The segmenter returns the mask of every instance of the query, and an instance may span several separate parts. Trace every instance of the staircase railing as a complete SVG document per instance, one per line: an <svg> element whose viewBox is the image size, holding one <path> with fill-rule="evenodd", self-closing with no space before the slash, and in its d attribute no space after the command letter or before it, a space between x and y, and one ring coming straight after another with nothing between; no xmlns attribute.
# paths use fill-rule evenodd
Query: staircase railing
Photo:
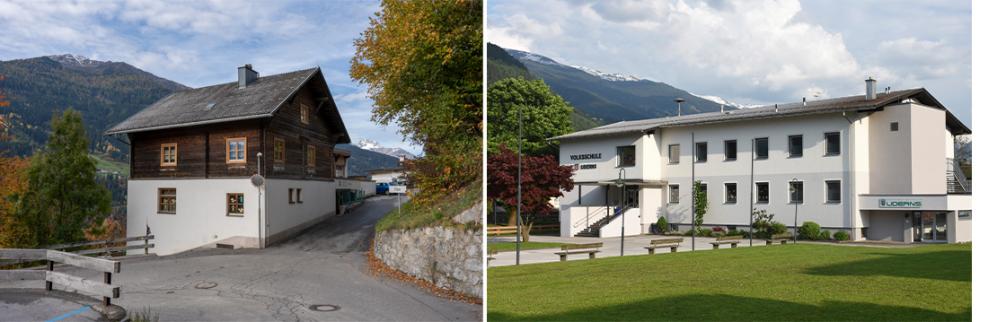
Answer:
<svg viewBox="0 0 1006 322"><path fill-rule="evenodd" d="M969 181L957 161L951 158L947 159L948 164L947 169L948 193L970 193L971 191L970 179Z"/></svg>
<svg viewBox="0 0 1006 322"><path fill-rule="evenodd" d="M592 223L591 218L594 218L594 222L601 220L598 218L603 218L607 215L606 212L607 207L596 206L598 207L588 207L588 209L593 208L597 208L593 212L589 212L581 219L576 221L572 227L589 227Z"/></svg>

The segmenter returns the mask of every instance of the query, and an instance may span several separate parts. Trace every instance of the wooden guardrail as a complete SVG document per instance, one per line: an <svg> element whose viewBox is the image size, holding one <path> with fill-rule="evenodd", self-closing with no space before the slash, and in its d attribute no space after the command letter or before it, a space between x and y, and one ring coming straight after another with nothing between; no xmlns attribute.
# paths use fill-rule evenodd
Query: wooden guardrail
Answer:
<svg viewBox="0 0 1006 322"><path fill-rule="evenodd" d="M0 249L0 259L11 259L19 261L47 261L47 270L29 269L0 270L0 281L23 280L45 280L45 291L51 291L53 283L78 291L102 297L104 306L111 305L111 298L120 298L120 287L112 284L112 274L120 272L120 262L106 259L97 258L55 250L45 249ZM68 274L54 271L54 266L56 262L105 273L103 282L97 282Z"/></svg>
<svg viewBox="0 0 1006 322"><path fill-rule="evenodd" d="M54 245L47 248L53 250L67 251L71 249L93 246L105 246L97 248L88 248L71 252L82 255L103 254L110 257L112 252L120 252L135 249L144 249L144 254L149 254L149 249L154 248L154 244L150 242L154 239L154 235L139 236L116 239L71 243ZM128 245L131 241L143 241L143 245ZM115 246L126 242L125 246Z"/></svg>
<svg viewBox="0 0 1006 322"><path fill-rule="evenodd" d="M516 234L517 230L517 226L494 226L490 227L487 227L487 235L495 235L512 234ZM552 224L548 225L533 225L530 232L551 231L558 230L561 226L558 224Z"/></svg>

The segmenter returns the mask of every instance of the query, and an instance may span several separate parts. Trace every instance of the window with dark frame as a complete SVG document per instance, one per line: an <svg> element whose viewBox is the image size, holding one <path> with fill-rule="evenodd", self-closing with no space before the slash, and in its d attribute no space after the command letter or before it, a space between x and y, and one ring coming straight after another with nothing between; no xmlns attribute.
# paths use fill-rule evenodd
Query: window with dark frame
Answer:
<svg viewBox="0 0 1006 322"><path fill-rule="evenodd" d="M768 159L769 153L769 140L766 136L765 138L755 138L755 159L760 160Z"/></svg>
<svg viewBox="0 0 1006 322"><path fill-rule="evenodd" d="M671 144L668 149L669 163L670 164L678 164L680 161L680 145L678 144Z"/></svg>
<svg viewBox="0 0 1006 322"><path fill-rule="evenodd" d="M800 204L804 202L803 195L803 182L799 181L789 182L790 190L790 203Z"/></svg>
<svg viewBox="0 0 1006 322"><path fill-rule="evenodd" d="M301 123L305 124L309 124L310 122L310 108L308 105L304 104L300 104L300 119Z"/></svg>
<svg viewBox="0 0 1006 322"><path fill-rule="evenodd" d="M227 216L243 216L245 208L244 203L244 193L227 193Z"/></svg>
<svg viewBox="0 0 1006 322"><path fill-rule="evenodd" d="M757 188L756 194L757 196L756 203L761 204L765 204L769 203L769 182L756 182L756 190Z"/></svg>
<svg viewBox="0 0 1006 322"><path fill-rule="evenodd" d="M826 203L841 203L841 185L839 180L825 180L826 188Z"/></svg>
<svg viewBox="0 0 1006 322"><path fill-rule="evenodd" d="M288 203L290 204L294 204L296 203L295 196L295 189L293 188L289 188L288 191Z"/></svg>
<svg viewBox="0 0 1006 322"><path fill-rule="evenodd" d="M736 160L737 154L737 140L725 140L724 143L724 157L725 155L724 161L732 161Z"/></svg>
<svg viewBox="0 0 1006 322"><path fill-rule="evenodd" d="M313 173L313 171L316 165L316 150L314 146L312 145L307 145L306 150L306 164L309 171Z"/></svg>
<svg viewBox="0 0 1006 322"><path fill-rule="evenodd" d="M671 184L673 185L669 185L669 203L676 204L680 202L680 190L679 185L675 184Z"/></svg>
<svg viewBox="0 0 1006 322"><path fill-rule="evenodd" d="M899 131L899 123L897 122L891 122L890 125L890 131L894 132Z"/></svg>
<svg viewBox="0 0 1006 322"><path fill-rule="evenodd" d="M790 135L788 138L788 147L789 157L794 158L802 157L803 153L803 135Z"/></svg>
<svg viewBox="0 0 1006 322"><path fill-rule="evenodd" d="M157 213L164 214L176 214L176 188L158 188L158 209Z"/></svg>
<svg viewBox="0 0 1006 322"><path fill-rule="evenodd" d="M617 167L631 167L635 166L635 161L636 157L635 150L635 146L618 146L616 150L618 158L618 162Z"/></svg>
<svg viewBox="0 0 1006 322"><path fill-rule="evenodd" d="M833 156L840 155L841 151L840 140L840 136L839 132L829 132L825 133L826 147L826 156Z"/></svg>
<svg viewBox="0 0 1006 322"><path fill-rule="evenodd" d="M725 204L737 204L737 183L724 183L725 199Z"/></svg>
<svg viewBox="0 0 1006 322"><path fill-rule="evenodd" d="M177 166L177 143L166 143L161 145L161 151L160 166Z"/></svg>
<svg viewBox="0 0 1006 322"><path fill-rule="evenodd" d="M708 146L707 142L697 142L695 148L695 162L699 163L703 163L707 161L708 151Z"/></svg>
<svg viewBox="0 0 1006 322"><path fill-rule="evenodd" d="M297 188L296 191L296 195L297 203L303 203L302 198L302 190L301 188Z"/></svg>
<svg viewBox="0 0 1006 322"><path fill-rule="evenodd" d="M286 154L285 153L285 140L281 138L276 138L274 141L274 163L284 163Z"/></svg>

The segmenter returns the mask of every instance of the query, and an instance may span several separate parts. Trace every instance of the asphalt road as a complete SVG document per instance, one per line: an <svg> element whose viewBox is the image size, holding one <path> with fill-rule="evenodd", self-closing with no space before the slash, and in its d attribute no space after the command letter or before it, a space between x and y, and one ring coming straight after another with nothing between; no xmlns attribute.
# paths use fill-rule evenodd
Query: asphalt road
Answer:
<svg viewBox="0 0 1006 322"><path fill-rule="evenodd" d="M396 206L396 197L373 197L348 214L335 217L310 229L294 239L266 249L244 249L240 250L206 249L165 257L147 257L122 261L122 273L114 276L113 283L121 285L122 298L112 302L132 312L148 308L163 321L432 321L481 320L481 306L443 299L400 281L372 275L369 271L366 255L376 221ZM100 280L100 275L82 274L91 279ZM331 311L312 310L311 306L320 306Z"/></svg>

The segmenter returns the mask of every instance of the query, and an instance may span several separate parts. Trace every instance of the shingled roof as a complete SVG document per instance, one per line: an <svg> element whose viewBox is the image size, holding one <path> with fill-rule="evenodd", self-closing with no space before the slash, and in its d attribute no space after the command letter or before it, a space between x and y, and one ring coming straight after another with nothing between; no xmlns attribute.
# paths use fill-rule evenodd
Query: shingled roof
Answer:
<svg viewBox="0 0 1006 322"><path fill-rule="evenodd" d="M325 83L319 67L262 77L240 89L237 82L232 82L176 92L163 98L106 131L106 135L147 131L227 122L270 117L288 100L311 80L317 76L322 85ZM323 91L329 98L333 112L326 113L328 121L337 129L345 131L345 127L325 84ZM349 143L348 136L342 136L341 141L335 143Z"/></svg>
<svg viewBox="0 0 1006 322"><path fill-rule="evenodd" d="M748 121L771 118L787 117L828 113L864 111L876 110L888 105L897 104L906 99L914 99L923 105L939 108L946 111L947 119L947 125L954 134L970 134L971 130L951 113L924 88L893 91L886 93L878 93L876 99L868 100L862 95L849 96L837 98L812 101L783 104L733 110L722 112L713 112L630 121L624 121L550 138L559 140L602 135L638 132L643 132L663 127L668 127L742 121Z"/></svg>

